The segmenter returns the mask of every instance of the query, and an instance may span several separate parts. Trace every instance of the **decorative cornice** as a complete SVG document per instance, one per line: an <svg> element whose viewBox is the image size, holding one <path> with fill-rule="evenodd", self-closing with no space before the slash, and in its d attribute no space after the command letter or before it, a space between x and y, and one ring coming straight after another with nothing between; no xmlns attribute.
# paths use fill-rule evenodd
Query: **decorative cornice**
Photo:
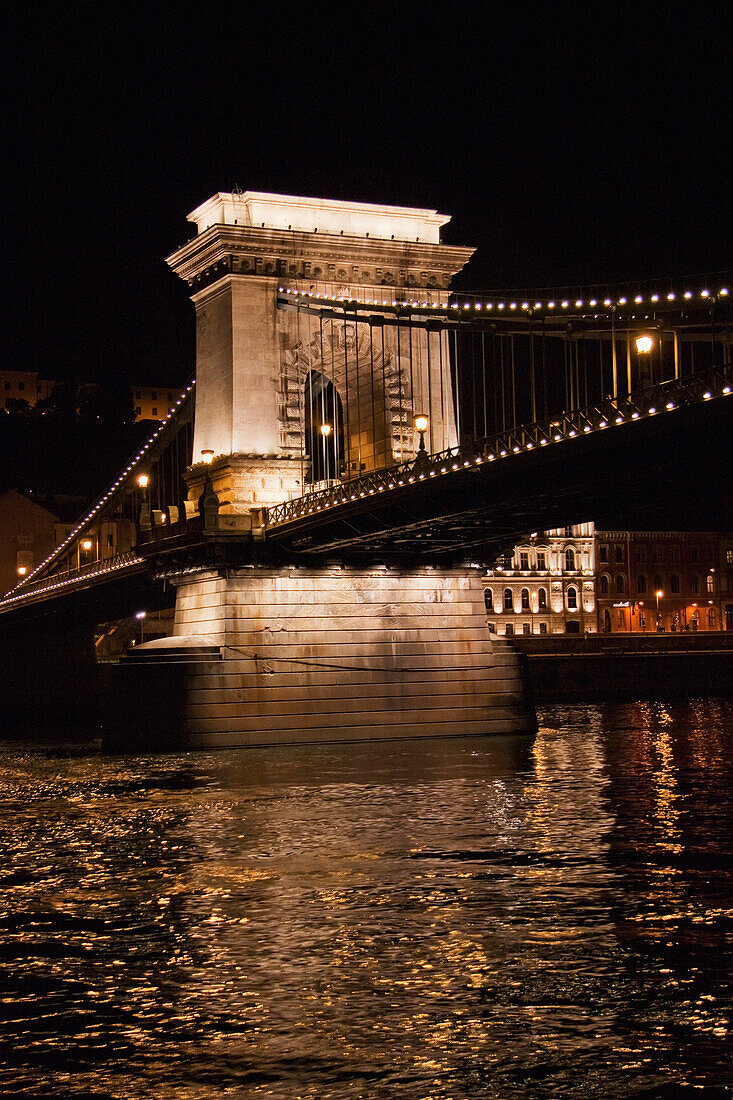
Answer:
<svg viewBox="0 0 733 1100"><path fill-rule="evenodd" d="M470 248L427 243L377 239L243 226L214 225L168 256L167 262L175 273L197 289L227 272L252 276L309 280L352 285L386 285L430 287L434 289L447 289L453 276L463 268L476 250Z"/></svg>

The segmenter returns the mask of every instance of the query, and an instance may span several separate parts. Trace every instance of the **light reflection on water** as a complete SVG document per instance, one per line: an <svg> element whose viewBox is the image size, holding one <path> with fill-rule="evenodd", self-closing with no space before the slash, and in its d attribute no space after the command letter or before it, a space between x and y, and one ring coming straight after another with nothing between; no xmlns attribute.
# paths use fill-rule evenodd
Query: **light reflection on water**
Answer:
<svg viewBox="0 0 733 1100"><path fill-rule="evenodd" d="M20 1095L126 1097L581 1097L669 1096L729 1096L733 928L733 801L728 780L733 742L732 705L703 699L689 704L554 708L544 711L535 743L511 737L112 758L14 746L0 752L3 844L0 979L6 1052L0 1085Z"/></svg>

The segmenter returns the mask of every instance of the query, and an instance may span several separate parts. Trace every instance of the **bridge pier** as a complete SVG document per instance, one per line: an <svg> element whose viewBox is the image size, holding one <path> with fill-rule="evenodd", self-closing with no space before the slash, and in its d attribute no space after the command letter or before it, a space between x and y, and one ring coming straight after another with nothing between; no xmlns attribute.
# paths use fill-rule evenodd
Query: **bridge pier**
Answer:
<svg viewBox="0 0 733 1100"><path fill-rule="evenodd" d="M140 698L134 681L162 664L177 668L176 724L165 723L178 748L201 748L356 740L534 732L535 720L526 690L521 655L491 640L486 627L482 587L477 573L449 569L264 567L233 570L227 577L211 571L178 579L174 638L138 647L121 672L130 697Z"/></svg>

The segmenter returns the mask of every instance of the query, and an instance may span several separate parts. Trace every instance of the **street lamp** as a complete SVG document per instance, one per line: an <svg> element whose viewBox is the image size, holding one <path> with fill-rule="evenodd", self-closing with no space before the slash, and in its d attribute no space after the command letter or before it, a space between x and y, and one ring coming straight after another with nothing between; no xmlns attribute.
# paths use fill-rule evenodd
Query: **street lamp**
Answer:
<svg viewBox="0 0 733 1100"><path fill-rule="evenodd" d="M146 615L146 611L142 610L135 613L135 617L140 623L140 643L143 644L144 638L144 622Z"/></svg>
<svg viewBox="0 0 733 1100"><path fill-rule="evenodd" d="M648 354L651 352L653 345L653 340L651 336L647 335L642 335L636 338L635 343L636 349L639 354Z"/></svg>
<svg viewBox="0 0 733 1100"><path fill-rule="evenodd" d="M142 501L140 511L140 528L149 530L151 527L150 507L148 497L148 488L150 479L148 473L140 473L137 477L137 483L142 493Z"/></svg>
<svg viewBox="0 0 733 1100"><path fill-rule="evenodd" d="M331 425L327 423L323 423L320 427L320 432L324 439L328 438L332 430Z"/></svg>
<svg viewBox="0 0 733 1100"><path fill-rule="evenodd" d="M659 604L659 600L663 595L663 590L660 589L655 592L656 600L656 609L657 629L660 630Z"/></svg>
<svg viewBox="0 0 733 1100"><path fill-rule="evenodd" d="M214 451L211 449L203 449L201 452L203 462L208 465L212 463L214 455Z"/></svg>
<svg viewBox="0 0 733 1100"><path fill-rule="evenodd" d="M415 461L415 468L419 470L428 466L428 460L425 445L424 437L429 425L429 417L425 414L416 414L413 419L414 428L419 434L420 438L418 450Z"/></svg>

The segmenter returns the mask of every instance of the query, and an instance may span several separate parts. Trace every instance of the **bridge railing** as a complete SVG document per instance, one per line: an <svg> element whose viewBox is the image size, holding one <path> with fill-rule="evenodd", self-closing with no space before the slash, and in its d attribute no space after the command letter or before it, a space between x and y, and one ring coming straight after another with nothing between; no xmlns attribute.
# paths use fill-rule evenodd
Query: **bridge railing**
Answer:
<svg viewBox="0 0 733 1100"><path fill-rule="evenodd" d="M74 568L70 568L46 577L31 581L15 594L7 596L0 600L0 607L4 610L18 603L28 600L33 597L88 580L92 580L116 572L144 564L144 559L138 556L135 550L131 549L123 553Z"/></svg>
<svg viewBox="0 0 733 1100"><path fill-rule="evenodd" d="M469 441L434 454L418 454L416 459L390 467L376 470L268 508L264 516L265 528L274 528L315 514L335 506L349 503L467 467L493 461L515 454L668 412L680 407L731 394L733 378L733 365L726 364L687 378L656 383L617 400L613 399Z"/></svg>

